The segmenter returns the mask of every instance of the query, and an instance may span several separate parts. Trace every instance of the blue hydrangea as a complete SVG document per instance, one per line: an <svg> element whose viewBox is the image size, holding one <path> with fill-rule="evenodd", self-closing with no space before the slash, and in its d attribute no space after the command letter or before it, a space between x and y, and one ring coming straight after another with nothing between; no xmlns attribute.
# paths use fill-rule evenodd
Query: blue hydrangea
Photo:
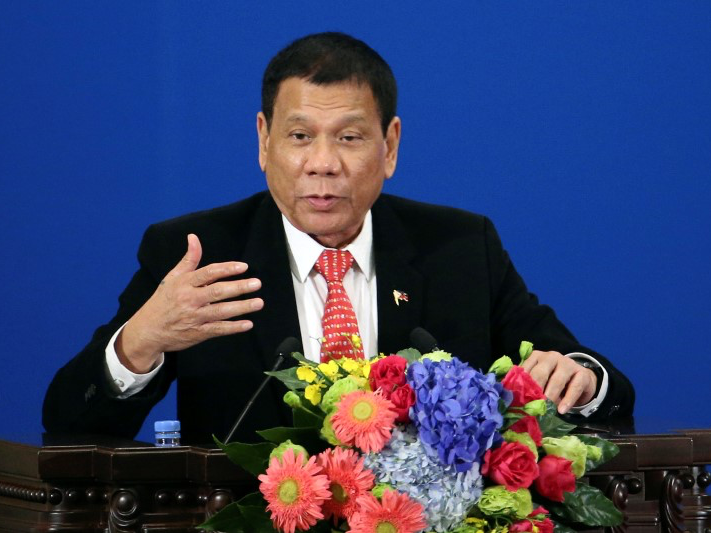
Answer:
<svg viewBox="0 0 711 533"><path fill-rule="evenodd" d="M373 471L378 483L386 483L392 485L395 489L408 494L411 498L424 506L428 529L440 532L447 531L462 522L473 505L477 503L481 495L483 482L477 465L464 472L458 473L453 466L446 466L426 454L414 427L410 425L406 430L395 428L392 437L384 449L377 453L368 454L365 458L365 466Z"/></svg>
<svg viewBox="0 0 711 533"><path fill-rule="evenodd" d="M485 451L502 440L498 432L504 421L499 409L500 399L507 406L513 397L497 380L493 373L483 374L455 357L450 361L435 362L427 359L411 364L407 371L407 381L415 391L416 401L410 412L410 416L417 429L425 450L432 458L438 458L444 465L452 465L459 472L464 472L481 463Z"/></svg>

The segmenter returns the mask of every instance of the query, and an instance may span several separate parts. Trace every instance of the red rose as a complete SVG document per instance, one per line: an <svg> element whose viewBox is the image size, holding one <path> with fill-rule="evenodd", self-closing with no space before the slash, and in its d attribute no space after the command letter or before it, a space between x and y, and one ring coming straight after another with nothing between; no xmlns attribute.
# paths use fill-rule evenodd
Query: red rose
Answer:
<svg viewBox="0 0 711 533"><path fill-rule="evenodd" d="M513 400L510 407L521 407L531 401L540 399L544 400L545 396L542 389L522 367L518 366L513 366L509 371L501 382L504 387L513 393Z"/></svg>
<svg viewBox="0 0 711 533"><path fill-rule="evenodd" d="M540 521L528 519L513 523L509 528L509 532L512 533L533 532L533 526L536 525L538 533L554 533L554 523L548 518L543 519L545 520Z"/></svg>
<svg viewBox="0 0 711 533"><path fill-rule="evenodd" d="M509 532L513 533L532 532L534 526L538 528L538 533L553 533L554 529L554 524L547 516L542 520L533 518L542 515L546 515L550 513L547 510L541 506L539 506L530 513L527 519L512 524L509 528Z"/></svg>
<svg viewBox="0 0 711 533"><path fill-rule="evenodd" d="M535 521L535 524L538 528L539 533L553 533L555 525L550 519L551 518L546 517L543 521Z"/></svg>
<svg viewBox="0 0 711 533"><path fill-rule="evenodd" d="M390 393L389 399L395 408L397 415L396 422L410 422L409 412L410 408L415 404L415 392L407 382L405 385L397 387L394 391Z"/></svg>
<svg viewBox="0 0 711 533"><path fill-rule="evenodd" d="M516 533L533 532L533 525L532 521L526 519L513 523L509 528L509 533Z"/></svg>
<svg viewBox="0 0 711 533"><path fill-rule="evenodd" d="M539 423L536 417L528 415L526 415L511 426L510 426L509 430L519 433L527 433L533 440L536 446L540 447L542 444L542 434Z"/></svg>
<svg viewBox="0 0 711 533"><path fill-rule="evenodd" d="M391 355L382 359L371 365L369 377L371 388L374 391L381 389L384 395L389 398L390 393L398 387L406 384L406 377L405 372L407 364L406 359L397 355Z"/></svg>
<svg viewBox="0 0 711 533"><path fill-rule="evenodd" d="M534 517L538 515L545 515L549 514L549 511L544 508L545 507L539 506L533 510L528 516L530 518Z"/></svg>
<svg viewBox="0 0 711 533"><path fill-rule="evenodd" d="M497 449L487 451L484 457L484 464L481 470L482 474L487 475L496 483L505 486L507 490L514 492L521 488L528 488L539 473L535 455L526 445L518 442L505 442Z"/></svg>
<svg viewBox="0 0 711 533"><path fill-rule="evenodd" d="M540 460L538 464L539 468L539 477L535 480L534 485L537 491L543 496L553 501L564 502L564 492L573 492L575 489L576 480L571 468L572 462L564 458L553 455L547 455Z"/></svg>

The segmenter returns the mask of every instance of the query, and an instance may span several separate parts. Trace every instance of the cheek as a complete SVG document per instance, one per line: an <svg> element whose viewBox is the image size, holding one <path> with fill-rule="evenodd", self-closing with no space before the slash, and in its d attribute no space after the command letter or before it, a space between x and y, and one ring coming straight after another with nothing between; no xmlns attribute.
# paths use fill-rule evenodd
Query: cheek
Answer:
<svg viewBox="0 0 711 533"><path fill-rule="evenodd" d="M283 191L294 188L300 174L301 162L298 156L285 154L280 157L273 157L267 161L267 168L268 178L272 185Z"/></svg>

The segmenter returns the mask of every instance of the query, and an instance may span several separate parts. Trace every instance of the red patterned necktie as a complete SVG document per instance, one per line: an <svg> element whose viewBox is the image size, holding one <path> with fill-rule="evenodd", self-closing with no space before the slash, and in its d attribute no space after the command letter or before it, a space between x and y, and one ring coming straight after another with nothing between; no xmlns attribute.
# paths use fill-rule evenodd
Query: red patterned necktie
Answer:
<svg viewBox="0 0 711 533"><path fill-rule="evenodd" d="M342 282L344 276L353 263L354 259L350 252L342 250L332 250L326 249L320 255L313 268L327 280L328 292L322 322L324 339L321 345L321 358L322 362L343 357L363 358L362 343L358 341L356 349L352 336L357 334L360 339L356 315Z"/></svg>

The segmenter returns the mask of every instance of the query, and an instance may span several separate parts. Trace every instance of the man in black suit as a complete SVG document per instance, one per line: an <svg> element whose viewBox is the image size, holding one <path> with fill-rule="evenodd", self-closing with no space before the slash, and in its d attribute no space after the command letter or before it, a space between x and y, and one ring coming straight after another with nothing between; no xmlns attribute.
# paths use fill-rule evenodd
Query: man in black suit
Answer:
<svg viewBox="0 0 711 533"><path fill-rule="evenodd" d="M396 85L389 66L368 45L343 34L327 33L300 38L272 59L263 77L262 110L257 117L259 160L270 190L232 205L175 219L148 228L138 254L141 266L122 295L117 317L97 330L90 344L56 374L45 399L44 423L47 430L112 433L133 437L152 406L164 395L172 379L178 378L178 411L187 441L206 442L212 433L223 436L274 360L274 349L285 336L301 337L307 357L317 360L327 282L312 267L322 249L347 249L356 260L342 282L355 310L366 353L393 352L409 345L408 332L420 325L437 337L441 347L485 370L502 353L514 354L521 340L531 340L537 349L524 365L563 413L577 410L592 416L630 415L635 401L632 386L605 358L580 345L549 308L538 304L514 269L490 222L482 217L453 209L422 204L381 194L382 185L395 171L401 127L396 110ZM246 418L238 438L248 440L256 429L288 422L281 385L273 383Z"/></svg>

